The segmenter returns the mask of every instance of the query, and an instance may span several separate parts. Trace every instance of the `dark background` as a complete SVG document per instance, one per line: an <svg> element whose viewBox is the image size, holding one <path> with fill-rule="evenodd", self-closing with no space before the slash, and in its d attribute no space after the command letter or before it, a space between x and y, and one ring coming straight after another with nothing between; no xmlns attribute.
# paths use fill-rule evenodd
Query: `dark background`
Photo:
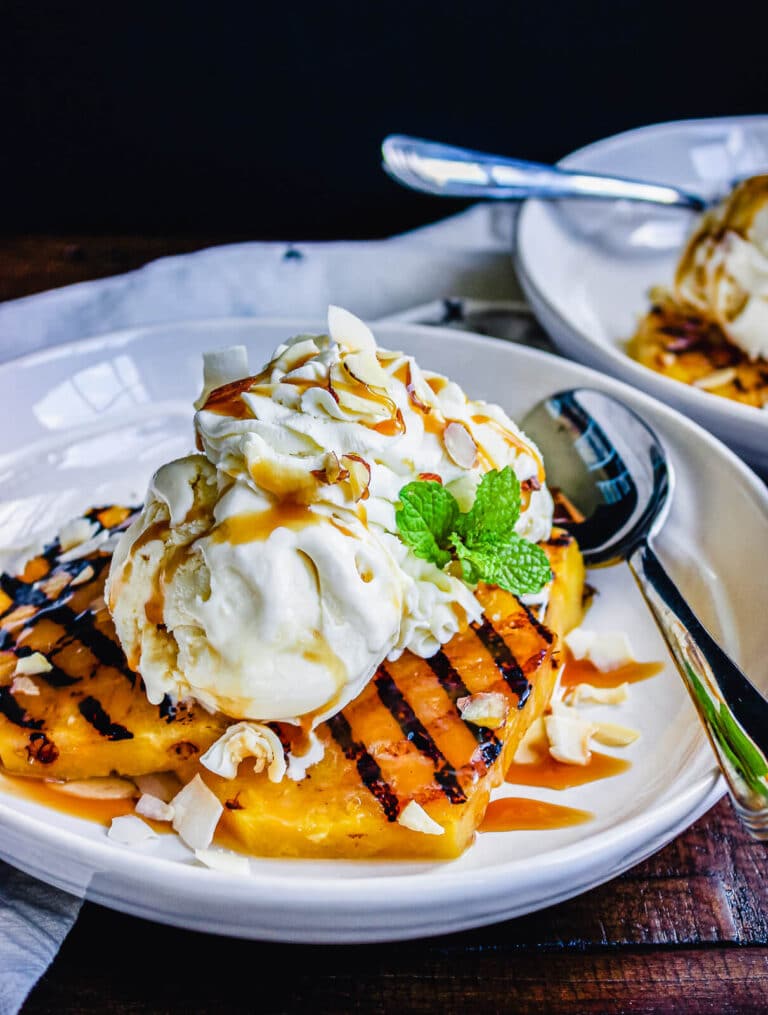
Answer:
<svg viewBox="0 0 768 1015"><path fill-rule="evenodd" d="M672 0L573 2L349 2L156 3L149 9L115 3L18 3L1 5L0 74L2 81L2 232L199 232L208 228L242 237L297 239L381 236L442 217L462 204L409 193L385 177L379 165L379 143L388 132L403 132L549 162L602 136L653 121L701 116L765 112L768 105L768 3L721 3L716 7Z"/></svg>

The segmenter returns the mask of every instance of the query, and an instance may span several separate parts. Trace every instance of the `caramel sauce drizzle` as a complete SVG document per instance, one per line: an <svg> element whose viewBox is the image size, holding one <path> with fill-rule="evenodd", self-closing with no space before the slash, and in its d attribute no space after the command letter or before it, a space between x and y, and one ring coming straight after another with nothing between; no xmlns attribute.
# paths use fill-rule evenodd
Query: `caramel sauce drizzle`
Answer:
<svg viewBox="0 0 768 1015"><path fill-rule="evenodd" d="M505 782L518 785L563 790L583 785L621 774L632 766L629 761L599 752L592 751L589 762L585 765L573 765L559 762L546 751L541 753L537 761L530 763L511 763L505 774Z"/></svg>
<svg viewBox="0 0 768 1015"><path fill-rule="evenodd" d="M279 527L300 530L319 521L319 516L305 505L286 500L264 511L244 513L226 519L214 528L209 536L214 543L226 542L235 545L266 539Z"/></svg>

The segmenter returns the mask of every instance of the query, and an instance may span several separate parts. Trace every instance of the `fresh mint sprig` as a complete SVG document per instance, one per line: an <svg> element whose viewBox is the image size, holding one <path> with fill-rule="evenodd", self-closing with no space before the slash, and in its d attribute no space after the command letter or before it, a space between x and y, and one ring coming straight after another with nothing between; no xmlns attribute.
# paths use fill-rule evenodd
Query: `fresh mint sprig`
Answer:
<svg viewBox="0 0 768 1015"><path fill-rule="evenodd" d="M463 513L451 492L436 481L417 481L409 483L400 491L396 517L399 535L416 556L443 568L453 561L459 562L464 580L473 585L480 581L496 585L516 595L538 592L553 577L548 558L539 546L520 537L515 531L521 508L520 484L513 470L508 466L501 470L492 470L482 477L471 509Z"/></svg>

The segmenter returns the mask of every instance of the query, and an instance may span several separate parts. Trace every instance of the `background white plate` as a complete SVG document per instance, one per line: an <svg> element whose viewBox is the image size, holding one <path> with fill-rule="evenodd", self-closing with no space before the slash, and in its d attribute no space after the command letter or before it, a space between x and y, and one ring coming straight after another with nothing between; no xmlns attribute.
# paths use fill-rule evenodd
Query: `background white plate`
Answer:
<svg viewBox="0 0 768 1015"><path fill-rule="evenodd" d="M179 841L169 835L133 850L107 840L104 828L45 808L0 790L0 856L35 876L114 908L166 923L244 937L307 942L357 942L407 938L458 930L515 916L564 899L615 876L672 839L720 796L724 788L683 687L670 665L663 674L634 688L629 704L610 716L639 727L643 737L623 753L634 766L619 777L564 792L507 787L501 793L535 796L594 811L593 823L555 831L482 834L462 858L452 863L383 863L252 859L252 878L236 877L196 866ZM10 551L93 503L140 500L151 472L160 462L192 448L191 401L200 386L202 351L237 342L247 343L256 367L286 335L323 329L322 322L249 320L145 328L49 350L0 367L0 398L12 423L0 437L0 546ZM674 503L659 544L660 554L695 607L759 684L768 687L762 620L768 607L768 495L759 480L716 440L669 409L624 386L560 358L462 332L389 323L375 328L381 344L413 352L423 365L450 374L474 396L498 401L517 417L541 397L573 384L589 384L620 395L658 429L678 473ZM665 658L662 642L625 567L594 573L600 592L588 622L595 627L628 631L640 659Z"/></svg>
<svg viewBox="0 0 768 1015"><path fill-rule="evenodd" d="M568 356L623 379L686 413L740 453L756 468L768 475L768 411L742 405L664 377L630 358L622 346L633 333L638 319L649 307L647 292L652 285L670 283L685 240L697 217L693 212L620 202L571 200L558 202L526 201L518 220L515 259L519 280L538 318L560 349ZM701 194L722 194L736 177L768 171L768 116L683 121L656 125L616 135L581 149L561 161L562 165L674 184Z"/></svg>

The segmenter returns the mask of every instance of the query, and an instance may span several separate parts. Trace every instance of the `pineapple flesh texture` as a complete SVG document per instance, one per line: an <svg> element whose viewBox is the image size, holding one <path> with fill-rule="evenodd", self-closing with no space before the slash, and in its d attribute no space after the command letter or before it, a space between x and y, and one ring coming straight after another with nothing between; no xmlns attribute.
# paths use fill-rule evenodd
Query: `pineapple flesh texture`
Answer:
<svg viewBox="0 0 768 1015"><path fill-rule="evenodd" d="M101 596L110 557L97 553L65 565L58 561L59 547L55 542L18 577L3 576L0 595L0 763L10 774L61 780L174 771L186 782L197 770L224 805L217 841L255 855L293 857L453 858L470 845L494 786L499 784L521 738L549 702L559 666L559 639L581 619L584 584L584 566L575 540L557 528L544 546L555 574L544 625L513 596L495 587L480 586L478 593L487 620L456 635L438 654L426 660L409 653L383 665L359 697L316 731L325 748L323 760L309 768L303 780L273 783L246 760L233 780L219 778L197 763L199 758L233 720L190 704L148 703L140 677L129 670ZM504 695L509 711L502 727L492 730L462 720L458 700L483 691ZM396 819L411 800L417 802L444 831L440 836L407 829ZM38 693L30 693L27 681L13 682L18 660L40 651L53 669L29 676ZM89 512L88 518L118 530L130 524L129 512L116 509ZM302 736L296 729L275 725L287 746Z"/></svg>

